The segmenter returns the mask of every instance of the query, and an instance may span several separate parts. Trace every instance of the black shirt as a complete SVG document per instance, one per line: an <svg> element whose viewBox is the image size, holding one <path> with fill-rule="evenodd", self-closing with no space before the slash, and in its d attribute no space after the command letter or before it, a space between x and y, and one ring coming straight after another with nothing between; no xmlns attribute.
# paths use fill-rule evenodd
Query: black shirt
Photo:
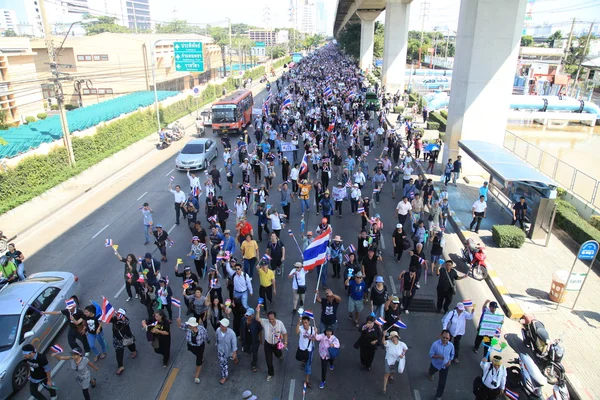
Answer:
<svg viewBox="0 0 600 400"><path fill-rule="evenodd" d="M33 359L28 359L27 362L30 368L30 379L38 382L47 378L47 373L50 369L48 360L44 354L37 353Z"/></svg>
<svg viewBox="0 0 600 400"><path fill-rule="evenodd" d="M101 326L97 317L84 317L87 324L88 332L92 334L97 334L101 332L102 330Z"/></svg>
<svg viewBox="0 0 600 400"><path fill-rule="evenodd" d="M440 268L439 277L437 288L442 289L446 291L452 289L456 286L456 280L459 278L457 273L453 268L449 273L444 267Z"/></svg>
<svg viewBox="0 0 600 400"><path fill-rule="evenodd" d="M22 254L19 250L14 250L16 251L12 252L7 251L5 255L13 260L13 261L17 266L23 262L18 259Z"/></svg>
<svg viewBox="0 0 600 400"><path fill-rule="evenodd" d="M206 243L206 240L207 234L204 228L200 227L200 228L198 231L195 226L192 230L192 234L193 236L197 236L199 239L200 243Z"/></svg>
<svg viewBox="0 0 600 400"><path fill-rule="evenodd" d="M519 202L513 206L513 210L515 211L516 219L524 219L527 209L527 205L526 203L522 204Z"/></svg>
<svg viewBox="0 0 600 400"><path fill-rule="evenodd" d="M457 160L453 162L453 172L460 172L460 170L462 166L462 162Z"/></svg>
<svg viewBox="0 0 600 400"><path fill-rule="evenodd" d="M365 272L366 276L376 276L377 274L377 257L374 253L372 258L369 258L369 256L364 257L362 262Z"/></svg>
<svg viewBox="0 0 600 400"><path fill-rule="evenodd" d="M387 301L387 289L384 284L381 292L380 292L376 289L376 285L372 287L371 294L371 302L372 300L374 306L379 306L383 304Z"/></svg>
<svg viewBox="0 0 600 400"><path fill-rule="evenodd" d="M282 242L279 240L277 240L276 243L272 243L270 240L267 245L267 249L269 252L270 257L275 260L281 260L281 259L283 255L283 250L284 246Z"/></svg>
<svg viewBox="0 0 600 400"><path fill-rule="evenodd" d="M393 236L395 243L395 247L400 247L398 248L403 249L403 238L407 237L406 236L406 234L404 231L400 232L396 229L393 234L392 236Z"/></svg>
<svg viewBox="0 0 600 400"><path fill-rule="evenodd" d="M71 320L70 317L72 315L74 320L85 319L85 317L82 311L78 309L75 309L73 313L68 309L64 309L60 312L64 315L69 319L69 325L70 329L77 331L79 325L74 324Z"/></svg>
<svg viewBox="0 0 600 400"><path fill-rule="evenodd" d="M332 302L328 302L326 297L322 297L321 300L322 313L321 314L321 322L325 325L331 325L335 323L337 319L337 309L340 303L335 300L335 298Z"/></svg>

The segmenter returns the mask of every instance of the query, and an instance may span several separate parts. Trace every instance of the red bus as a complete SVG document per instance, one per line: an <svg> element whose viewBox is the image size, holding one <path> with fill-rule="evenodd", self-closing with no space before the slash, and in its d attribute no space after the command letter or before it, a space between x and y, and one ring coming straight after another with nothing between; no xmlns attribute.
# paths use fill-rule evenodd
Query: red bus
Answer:
<svg viewBox="0 0 600 400"><path fill-rule="evenodd" d="M241 133L246 125L251 123L253 103L253 96L251 91L238 91L216 102L212 106L212 128L214 133L223 134L232 133L236 132Z"/></svg>

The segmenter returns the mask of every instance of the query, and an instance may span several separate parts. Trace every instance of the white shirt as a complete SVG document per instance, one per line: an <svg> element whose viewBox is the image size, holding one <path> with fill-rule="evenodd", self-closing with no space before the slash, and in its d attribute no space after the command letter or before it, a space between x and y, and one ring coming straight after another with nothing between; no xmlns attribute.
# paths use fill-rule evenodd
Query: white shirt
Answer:
<svg viewBox="0 0 600 400"><path fill-rule="evenodd" d="M407 215L409 211L413 210L412 209L410 202L407 202L401 201L397 204L396 208L399 215Z"/></svg>
<svg viewBox="0 0 600 400"><path fill-rule="evenodd" d="M403 355L408 349L407 345L399 340L398 344L394 344L391 339L386 341L385 345L386 351L385 355L386 361L389 365L393 365L399 361L401 355Z"/></svg>
<svg viewBox="0 0 600 400"><path fill-rule="evenodd" d="M173 193L174 197L174 202L177 203L181 203L186 201L186 196L184 192L180 190L178 193L176 190L170 189L170 192Z"/></svg>
<svg viewBox="0 0 600 400"><path fill-rule="evenodd" d="M275 326L271 325L268 319L264 318L261 318L260 321L263 328L265 340L270 344L275 345L279 340L283 341L283 335L288 333L285 326L280 320L276 320Z"/></svg>
<svg viewBox="0 0 600 400"><path fill-rule="evenodd" d="M295 268L290 271L289 276L296 274L296 276L292 278L292 286L293 290L297 290L298 289L298 285L302 286L306 285L305 278L306 273L308 273L302 268L298 273L296 268Z"/></svg>
<svg viewBox="0 0 600 400"><path fill-rule="evenodd" d="M247 208L247 207L244 201L238 202L236 200L236 204L235 202L234 206L236 214L237 217L240 218L244 216Z"/></svg>
<svg viewBox="0 0 600 400"><path fill-rule="evenodd" d="M358 188L352 188L351 193L351 198L355 200L357 200L361 198L362 194L360 189Z"/></svg>
<svg viewBox="0 0 600 400"><path fill-rule="evenodd" d="M242 274L238 276L237 272L233 276L233 281L234 291L242 293L247 291L251 294L253 294L251 279L246 273L242 272Z"/></svg>
<svg viewBox="0 0 600 400"><path fill-rule="evenodd" d="M189 172L188 170L187 172L187 176L189 180L190 184L190 187L192 188L201 187L200 180L197 176L192 177Z"/></svg>
<svg viewBox="0 0 600 400"><path fill-rule="evenodd" d="M223 158L225 165L227 162L231 157L231 156L230 152L224 152L223 154Z"/></svg>
<svg viewBox="0 0 600 400"><path fill-rule="evenodd" d="M294 168L291 169L290 176L291 180L297 180L299 176L299 169L298 169L294 167Z"/></svg>
<svg viewBox="0 0 600 400"><path fill-rule="evenodd" d="M507 375L506 369L504 365L501 365L497 370L493 367L491 362L485 362L481 361L480 366L482 369L482 376L483 382L485 386L491 389L501 388L504 392ZM492 382L497 383L493 386Z"/></svg>
<svg viewBox="0 0 600 400"><path fill-rule="evenodd" d="M300 333L299 334L299 341L298 345L301 350L307 350L312 351L314 348L314 342L310 339L314 339L316 332L314 326L309 326L308 331L301 325L299 328Z"/></svg>
<svg viewBox="0 0 600 400"><path fill-rule="evenodd" d="M411 177L413 170L410 166L406 166L403 171L403 180L409 180Z"/></svg>
<svg viewBox="0 0 600 400"><path fill-rule="evenodd" d="M357 171L354 175L354 183L360 184L364 184L366 181L366 179L363 172L361 171Z"/></svg>
<svg viewBox="0 0 600 400"><path fill-rule="evenodd" d="M456 336L465 334L466 320L473 320L473 314L466 311L464 311L459 314L456 309L447 313L447 314L444 318L442 325L442 329L448 329L453 337Z"/></svg>
<svg viewBox="0 0 600 400"><path fill-rule="evenodd" d="M474 202L472 207L474 210L474 212L478 212L480 213L485 211L487 207L487 203L485 201L481 202L480 200Z"/></svg>
<svg viewBox="0 0 600 400"><path fill-rule="evenodd" d="M282 226L281 225L281 221L279 215L275 214L271 214L269 217L269 218L271 221L271 228L274 230L281 230Z"/></svg>

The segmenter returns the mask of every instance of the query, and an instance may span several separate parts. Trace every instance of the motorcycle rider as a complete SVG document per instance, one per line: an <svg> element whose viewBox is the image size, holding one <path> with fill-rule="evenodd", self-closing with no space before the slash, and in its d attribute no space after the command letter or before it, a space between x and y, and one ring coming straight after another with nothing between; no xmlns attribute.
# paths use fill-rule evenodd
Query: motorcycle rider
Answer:
<svg viewBox="0 0 600 400"><path fill-rule="evenodd" d="M19 279L17 272L17 267L14 262L10 261L7 256L0 256L0 271L2 279L6 279L6 283L10 283L18 281Z"/></svg>

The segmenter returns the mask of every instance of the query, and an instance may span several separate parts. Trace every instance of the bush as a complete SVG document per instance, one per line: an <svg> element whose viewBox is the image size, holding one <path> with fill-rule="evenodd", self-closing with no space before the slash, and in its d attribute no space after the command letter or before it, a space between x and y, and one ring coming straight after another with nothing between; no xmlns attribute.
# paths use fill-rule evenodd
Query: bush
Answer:
<svg viewBox="0 0 600 400"><path fill-rule="evenodd" d="M525 234L522 229L512 225L494 225L492 234L494 242L501 248L521 248L525 241Z"/></svg>
<svg viewBox="0 0 600 400"><path fill-rule="evenodd" d="M442 142L443 143L445 142L445 138L446 136L445 132L439 132L439 138Z"/></svg>
<svg viewBox="0 0 600 400"><path fill-rule="evenodd" d="M412 108L416 102L411 100L410 99L407 103L407 107Z"/></svg>
<svg viewBox="0 0 600 400"><path fill-rule="evenodd" d="M427 129L430 130L439 130L440 128L440 124L436 122L427 121Z"/></svg>
<svg viewBox="0 0 600 400"><path fill-rule="evenodd" d="M393 110L393 113L400 114L402 114L403 113L405 109L404 106L395 106Z"/></svg>
<svg viewBox="0 0 600 400"><path fill-rule="evenodd" d="M574 240L578 243L581 244L589 240L595 240L600 242L600 231L595 228L578 214L574 206L563 200L556 200L557 207L555 219L556 226L557 226L563 230Z"/></svg>
<svg viewBox="0 0 600 400"><path fill-rule="evenodd" d="M27 116L25 119L26 123L31 123L36 121L36 117L32 116Z"/></svg>
<svg viewBox="0 0 600 400"><path fill-rule="evenodd" d="M595 229L600 230L600 216L598 215L592 215L589 222Z"/></svg>
<svg viewBox="0 0 600 400"><path fill-rule="evenodd" d="M56 110L54 111L58 110L58 105L56 104L52 104L51 106L51 110Z"/></svg>
<svg viewBox="0 0 600 400"><path fill-rule="evenodd" d="M420 96L417 92L414 92L409 94L409 102L412 101L413 103L413 104L417 102L419 100Z"/></svg>
<svg viewBox="0 0 600 400"><path fill-rule="evenodd" d="M273 63L273 67L276 69L282 66L284 65L282 64L288 64L292 61L292 57L291 56L287 56Z"/></svg>
<svg viewBox="0 0 600 400"><path fill-rule="evenodd" d="M448 117L448 111L446 110L441 110L440 113L441 114L443 118L447 119Z"/></svg>
<svg viewBox="0 0 600 400"><path fill-rule="evenodd" d="M563 198L567 193L567 192L564 188L558 187L557 190L557 197L559 198Z"/></svg>
<svg viewBox="0 0 600 400"><path fill-rule="evenodd" d="M447 120L438 112L431 112L428 117L429 121L440 124L439 125L439 130L443 132L447 131L446 130L446 128Z"/></svg>
<svg viewBox="0 0 600 400"><path fill-rule="evenodd" d="M38 113L37 116L38 119L43 120L47 118L47 114L45 113Z"/></svg>
<svg viewBox="0 0 600 400"><path fill-rule="evenodd" d="M407 121L411 121L413 120L413 116L412 115L408 115L404 117L404 120Z"/></svg>
<svg viewBox="0 0 600 400"><path fill-rule="evenodd" d="M65 104L64 107L65 110L70 111L78 108L79 107L72 104Z"/></svg>

